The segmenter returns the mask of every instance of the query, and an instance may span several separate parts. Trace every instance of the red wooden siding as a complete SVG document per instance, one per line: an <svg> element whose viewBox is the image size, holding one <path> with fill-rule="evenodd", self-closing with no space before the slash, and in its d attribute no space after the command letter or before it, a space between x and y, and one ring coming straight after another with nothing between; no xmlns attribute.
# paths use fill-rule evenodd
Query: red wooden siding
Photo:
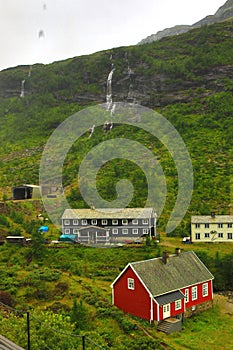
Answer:
<svg viewBox="0 0 233 350"><path fill-rule="evenodd" d="M125 312L133 315L139 317L150 320L151 300L149 294L143 285L135 274L131 267L129 267L120 278L116 282L114 285L114 305L116 306ZM128 278L134 279L134 290L128 289Z"/></svg>
<svg viewBox="0 0 233 350"><path fill-rule="evenodd" d="M213 299L212 291L212 280L208 281L207 281L200 284L194 285L180 290L184 295L187 288L189 292L188 291L189 301L185 304L186 308L186 309L196 305ZM203 284L204 284L207 283L208 285L208 295L204 297L202 292ZM194 287L197 286L197 298L196 300L192 300L192 287Z"/></svg>

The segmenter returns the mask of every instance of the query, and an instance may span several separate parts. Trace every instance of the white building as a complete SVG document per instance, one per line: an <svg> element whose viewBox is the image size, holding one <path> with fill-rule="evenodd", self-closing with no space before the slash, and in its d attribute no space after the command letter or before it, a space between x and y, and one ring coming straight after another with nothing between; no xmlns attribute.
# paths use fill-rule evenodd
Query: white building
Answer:
<svg viewBox="0 0 233 350"><path fill-rule="evenodd" d="M192 216L191 221L191 241L194 242L233 242L233 215L216 215L212 213L208 216Z"/></svg>

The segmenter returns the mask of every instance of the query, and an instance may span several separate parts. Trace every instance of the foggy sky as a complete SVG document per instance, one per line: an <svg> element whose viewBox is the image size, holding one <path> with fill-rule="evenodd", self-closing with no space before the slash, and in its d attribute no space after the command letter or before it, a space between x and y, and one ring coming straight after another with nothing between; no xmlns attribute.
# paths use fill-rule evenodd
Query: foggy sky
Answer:
<svg viewBox="0 0 233 350"><path fill-rule="evenodd" d="M121 46L135 45L144 38L160 30L180 24L193 24L207 15L214 14L220 6L224 4L226 0L105 0L0 0L0 70L6 68L24 64L47 63Z"/></svg>

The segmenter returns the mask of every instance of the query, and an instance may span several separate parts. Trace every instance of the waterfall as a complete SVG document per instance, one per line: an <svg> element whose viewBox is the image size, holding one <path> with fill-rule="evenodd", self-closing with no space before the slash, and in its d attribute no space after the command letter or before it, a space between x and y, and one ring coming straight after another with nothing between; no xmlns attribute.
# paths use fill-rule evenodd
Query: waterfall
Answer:
<svg viewBox="0 0 233 350"><path fill-rule="evenodd" d="M112 77L115 70L115 68L113 67L108 76L107 81L107 92L106 96L107 110L110 110L112 107Z"/></svg>
<svg viewBox="0 0 233 350"><path fill-rule="evenodd" d="M21 89L20 98L24 98L25 94L24 88L25 80L22 80L21 85Z"/></svg>

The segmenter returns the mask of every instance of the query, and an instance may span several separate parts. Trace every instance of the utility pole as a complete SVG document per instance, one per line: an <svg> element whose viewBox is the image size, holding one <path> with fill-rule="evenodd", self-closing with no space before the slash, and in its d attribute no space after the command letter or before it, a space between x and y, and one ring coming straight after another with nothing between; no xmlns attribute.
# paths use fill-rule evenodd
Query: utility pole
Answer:
<svg viewBox="0 0 233 350"><path fill-rule="evenodd" d="M27 335L28 345L27 350L30 350L30 316L28 311L27 314Z"/></svg>

